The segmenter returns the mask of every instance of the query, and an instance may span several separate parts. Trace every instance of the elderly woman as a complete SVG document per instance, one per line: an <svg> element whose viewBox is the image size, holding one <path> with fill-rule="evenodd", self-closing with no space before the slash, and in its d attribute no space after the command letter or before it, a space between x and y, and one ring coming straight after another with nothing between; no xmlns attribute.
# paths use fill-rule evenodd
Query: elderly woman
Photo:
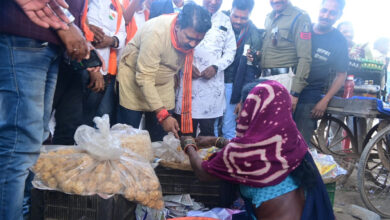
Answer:
<svg viewBox="0 0 390 220"><path fill-rule="evenodd" d="M261 82L252 89L249 94L242 96L246 97L239 115L237 127L237 136L229 141L222 138L210 137L200 137L195 140L190 137L182 137L182 147L189 157L193 170L200 179L206 181L226 180L239 185L240 191L249 208L247 211L256 219L276 220L315 219L334 220L333 212L326 189L310 155L307 147L292 118L290 97L288 91L278 82L269 80ZM202 161L196 151L198 147L207 147L216 145L222 149L207 161Z"/></svg>

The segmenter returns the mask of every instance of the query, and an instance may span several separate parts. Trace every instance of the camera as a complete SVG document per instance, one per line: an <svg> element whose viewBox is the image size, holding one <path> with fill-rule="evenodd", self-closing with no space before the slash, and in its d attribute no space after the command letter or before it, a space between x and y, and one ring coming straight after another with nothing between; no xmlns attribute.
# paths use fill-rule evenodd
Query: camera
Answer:
<svg viewBox="0 0 390 220"><path fill-rule="evenodd" d="M102 62L97 54L98 53L94 50L91 50L89 59L84 59L80 62L74 60L70 60L69 63L71 67L75 70L83 70L92 67L102 66Z"/></svg>

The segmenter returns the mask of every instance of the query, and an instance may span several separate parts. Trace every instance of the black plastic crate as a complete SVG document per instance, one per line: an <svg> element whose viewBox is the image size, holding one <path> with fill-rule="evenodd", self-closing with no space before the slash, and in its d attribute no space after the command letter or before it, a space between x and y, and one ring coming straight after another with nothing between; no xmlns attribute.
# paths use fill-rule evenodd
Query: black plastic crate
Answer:
<svg viewBox="0 0 390 220"><path fill-rule="evenodd" d="M130 220L135 219L135 212L136 204L129 201L119 195L116 195L108 199L104 199L96 195L92 196L88 196L70 195L56 191L39 190L33 189L32 191L31 220L126 220Z"/></svg>
<svg viewBox="0 0 390 220"><path fill-rule="evenodd" d="M211 208L214 207L228 207L231 203L235 194L234 190L234 186L226 182L201 182L195 175L192 171L185 171L172 169L161 167L157 167L155 171L160 181L162 191L164 195L171 195L190 194L195 201L203 203L206 206Z"/></svg>

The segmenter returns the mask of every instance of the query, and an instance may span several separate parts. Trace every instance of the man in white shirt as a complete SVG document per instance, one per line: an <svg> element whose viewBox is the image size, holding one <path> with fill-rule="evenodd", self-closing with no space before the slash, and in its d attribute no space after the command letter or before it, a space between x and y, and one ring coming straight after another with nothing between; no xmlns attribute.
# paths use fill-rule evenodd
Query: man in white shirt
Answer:
<svg viewBox="0 0 390 220"><path fill-rule="evenodd" d="M229 17L219 10L223 0L203 0L203 6L211 13L212 28L206 34L203 40L195 49L193 67L192 96L192 103L193 133L188 135L196 136L196 131L199 124L201 136L214 136L214 125L215 119L222 116L226 104L224 94L224 70L233 62L236 51L236 42L234 32ZM183 80L181 76L179 87L177 94L175 112L179 116L182 112Z"/></svg>
<svg viewBox="0 0 390 220"><path fill-rule="evenodd" d="M110 116L111 123L114 123L117 103L117 99L114 92L115 77L117 72L117 67L120 54L120 50L124 47L126 38L125 22L123 16L122 6L120 4L119 0L91 0L88 6L89 8L87 17L91 29L94 33L94 39L93 44L104 61L105 65L105 68L101 68L100 72L89 72L89 80L85 79L89 89L85 95L84 111L85 123L91 125L94 123L92 121L95 116L101 116L104 114L109 114Z"/></svg>

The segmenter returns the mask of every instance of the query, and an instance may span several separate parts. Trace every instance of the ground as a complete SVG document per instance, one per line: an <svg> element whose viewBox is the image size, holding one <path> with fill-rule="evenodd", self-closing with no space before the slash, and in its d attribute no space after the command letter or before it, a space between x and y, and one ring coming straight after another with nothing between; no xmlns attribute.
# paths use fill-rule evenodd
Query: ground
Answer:
<svg viewBox="0 0 390 220"><path fill-rule="evenodd" d="M346 211L349 204L353 204L366 208L360 196L357 185L357 179L356 170L355 170L348 180L344 186L337 186L335 195L334 210L336 217L337 220L354 220L359 219L352 216ZM386 219L382 218L382 220L390 220L390 219Z"/></svg>

